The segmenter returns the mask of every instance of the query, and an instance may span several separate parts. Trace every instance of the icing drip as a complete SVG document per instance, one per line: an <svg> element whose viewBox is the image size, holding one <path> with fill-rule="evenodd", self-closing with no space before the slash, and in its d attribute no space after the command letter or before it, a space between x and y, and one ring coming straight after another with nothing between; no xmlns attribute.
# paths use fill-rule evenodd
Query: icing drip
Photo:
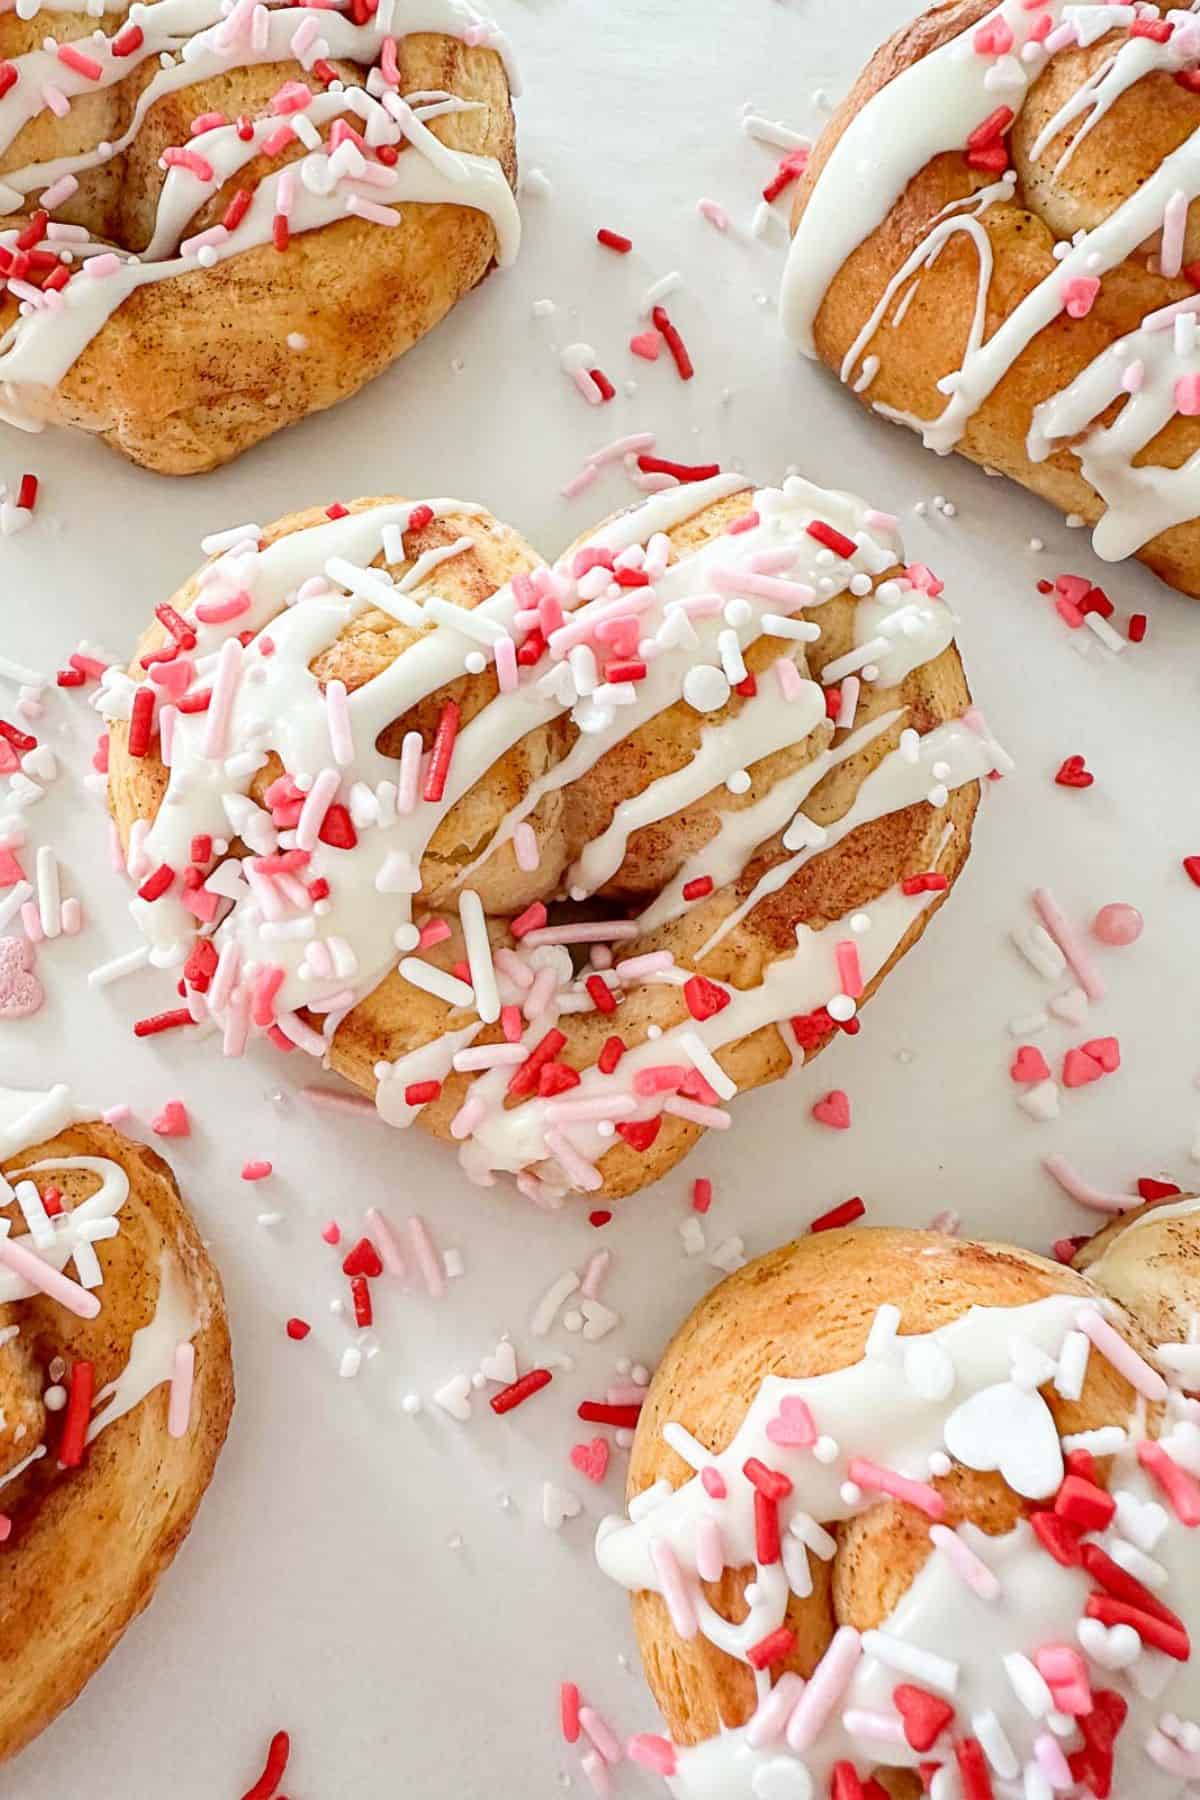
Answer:
<svg viewBox="0 0 1200 1800"><path fill-rule="evenodd" d="M12 1241L58 1272L76 1258L75 1279L85 1288L103 1287L103 1276L91 1245L119 1232L119 1214L130 1196L129 1180L123 1169L108 1158L80 1155L37 1160L0 1176L0 1202L9 1207L20 1200L20 1184L36 1175L81 1171L97 1177L99 1185L85 1201L45 1219L39 1230L12 1234ZM86 1439L90 1443L109 1425L132 1410L155 1387L171 1379L175 1353L181 1343L190 1342L202 1325L194 1296L178 1258L166 1248L161 1254L155 1312L147 1324L132 1335L128 1360L118 1377L97 1395ZM27 1147L53 1138L73 1125L96 1120L97 1111L75 1105L65 1084L47 1091L21 1090L0 1086L0 1161L10 1161ZM32 1298L40 1290L10 1267L0 1264L0 1305L12 1305ZM46 1451L43 1445L0 1479L3 1487ZM51 1242L42 1242L42 1232L52 1234Z"/></svg>
<svg viewBox="0 0 1200 1800"><path fill-rule="evenodd" d="M199 918L213 925L218 969L190 1004L223 1027L227 1052L244 1049L250 1029L278 1028L319 1057L348 1010L394 969L453 1006L441 1035L376 1070L380 1113L406 1127L455 1068L477 1072L454 1132L467 1173L486 1184L497 1170L535 1179L544 1193L601 1183L591 1161L610 1147L614 1119L654 1120L674 1103L674 1088L634 1093L638 1073L665 1064L695 1064L720 1099L736 1091L711 1056L755 1030L823 1004L838 990L837 929L805 932L753 990L721 992L722 1009L627 1051L619 1079L597 1067L584 1071L566 1110L554 1095L505 1106L512 1071L567 1014L595 1010L595 997L560 946L506 948L487 977L453 980L415 955L422 862L442 821L510 749L536 729L566 715L578 729L573 745L530 785L458 879L466 921L475 873L521 832L544 798L582 781L622 740L682 702L703 713L722 710L750 646L769 636L785 652L735 714L703 729L691 760L618 804L605 831L580 850L563 883L573 900L594 893L619 872L632 833L667 820L721 787L751 787L750 769L825 730L826 696L797 660L797 644L820 636L820 625L792 616L852 593L854 651L839 659L882 688L894 687L953 641L953 614L909 577L877 580L903 558L890 521L849 496L819 491L800 479L755 494L744 522L670 562L666 531L743 488L730 474L658 495L606 525L559 566L519 577L467 614L437 594L438 568L473 541L469 535L393 579L370 564L381 552L398 564L411 505L383 505L283 537L260 552L256 536L233 541L205 571L188 625L198 640L172 697L212 689L208 710L176 713L166 798L135 847L133 872L186 869L195 840L241 838L254 854L208 872L203 894L175 879L160 897L130 904L160 966L185 957ZM888 756L827 840L922 799L943 807L951 790L986 775L1003 756L994 744L964 727L942 728ZM717 809L718 828L702 859L727 880L760 844L790 823L819 778L900 719L896 708L774 782L749 807ZM462 674L467 656L510 675L459 731L440 792L429 789L429 770L379 753L380 734ZM381 672L333 705L309 667L366 607L380 607L420 634ZM871 929L861 948L865 979L882 969L929 899L894 893L865 910ZM298 818L257 806L248 790L271 752L303 802ZM593 649L606 658L608 626L631 631L639 659L634 680L601 680ZM558 609L548 648L531 667L517 665L515 650L542 597ZM490 1068L474 1037L506 1007L521 1023ZM137 688L114 670L97 701L108 717L131 717ZM326 839L317 827L338 794L355 817L354 843ZM682 882L673 883L628 935L682 910ZM667 957L643 978L681 987L690 974ZM422 515L467 515L480 510L446 498L421 504ZM323 1034L295 1017L299 1007L325 1017Z"/></svg>
<svg viewBox="0 0 1200 1800"><path fill-rule="evenodd" d="M813 324L838 270L884 221L912 178L937 155L962 151L971 133L1002 104L1017 114L1052 56L1132 26L1140 16L1133 7L1051 1L1034 8L1006 0L980 23L904 70L861 108L829 155L792 242L781 301L785 326L806 355L816 355ZM870 387L880 363L866 354L906 282L911 282L892 318L898 324L921 278L953 237L966 233L976 246L980 266L978 299L961 366L938 383L947 403L936 419L922 419L880 403L875 410L920 432L927 446L942 454L958 446L970 421L1040 332L1065 314L1074 291L1093 284L1137 254L1200 195L1200 134L1186 142L1101 223L1071 241L1052 273L1023 298L986 340L984 335L993 268L992 246L979 218L992 205L1015 197L1014 174L944 209L888 286L842 363L841 378L860 392ZM1037 463L1064 445L1078 456L1082 473L1108 509L1095 530L1096 553L1111 561L1135 553L1161 532L1200 514L1200 455L1176 469L1134 463L1176 415L1200 409L1200 362L1195 345L1195 302L1181 302L1182 324L1157 316L1093 361L1067 388L1037 407L1026 452ZM1166 11L1169 38L1129 37L1082 84L1040 131L1031 155L1041 161L1062 132L1077 128L1053 169L1057 175L1119 99L1150 73L1193 69L1200 55L1200 24L1189 9ZM1126 401L1112 425L1098 423L1114 399Z"/></svg>
<svg viewBox="0 0 1200 1800"><path fill-rule="evenodd" d="M883 1308L860 1363L810 1379L766 1378L730 1445L713 1452L670 1425L664 1435L700 1474L655 1501L635 1500L631 1523L609 1518L600 1526L595 1553L603 1570L627 1589L663 1592L664 1546L704 1636L739 1661L784 1623L790 1595L811 1593L810 1557L828 1561L838 1548L828 1528L868 1510L877 1498L856 1483L850 1469L873 1465L929 1494L930 1460L950 1452L969 1468L999 1470L1015 1491L1046 1502L1063 1479L1063 1456L1051 1413L1026 1372L1053 1381L1093 1300L1058 1294L1018 1308L976 1308L931 1333L896 1336L897 1320ZM1033 1661L1046 1646L1083 1646L1092 1687L1118 1692L1130 1713L1117 1738L1113 1792L1169 1800L1186 1792L1200 1764L1174 1741L1200 1713L1200 1677L1195 1660L1172 1661L1131 1634L1132 1648L1082 1618L1093 1583L1081 1568L1059 1566L1024 1520L1007 1535L991 1537L964 1523L945 1549L935 1528L928 1558L876 1632L838 1634L823 1677L844 1669L826 1715L814 1704L822 1675L775 1707L770 1674L757 1675L760 1713L746 1725L689 1748L676 1748L668 1787L682 1800L756 1800L826 1793L835 1764L850 1760L858 1770L913 1768L928 1760L953 1766L948 1734L920 1753L908 1743L893 1695L903 1681L946 1695L957 1714L953 1737L970 1731L983 1745L991 1791L1005 1800L1048 1793L1044 1741L1072 1754L1080 1741L1070 1718L1056 1725ZM1135 1457L1145 1426L1140 1409L1111 1432L1116 1517L1089 1537L1123 1567L1136 1566L1189 1624L1195 1575L1187 1528L1161 1508ZM716 1528L726 1569L755 1568L747 1618L736 1626L719 1617L703 1598L697 1564ZM751 1458L787 1476L793 1488L778 1504L782 1559L759 1567L754 1488L744 1471ZM1195 1431L1195 1404L1174 1388L1167 1401L1169 1445ZM956 1793L944 1767L933 1792ZM964 1560L974 1562L976 1580L963 1579ZM814 1432L795 1430L802 1415Z"/></svg>
<svg viewBox="0 0 1200 1800"><path fill-rule="evenodd" d="M0 98L0 151L49 108L48 91L72 100L114 86L146 62L167 58L142 88L123 136L75 153L9 170L0 177L0 203L16 210L26 196L102 166L132 147L151 108L162 98L237 69L300 60L305 70L331 57L372 69L366 87L337 85L286 114L274 111L244 129L222 121L190 139L183 160L169 165L159 193L151 242L138 257L118 250L79 227L53 226L41 246L66 255L75 272L62 290L46 292L18 279L19 315L0 340L0 415L15 425L37 428L21 390L54 387L117 308L137 289L211 266L273 240L282 215L292 236L353 216L372 218L407 203L464 205L487 214L496 229L498 262L511 263L519 246L520 220L508 181L496 159L449 151L423 121L475 106L448 94L402 97L374 65L397 35L436 31L493 47L504 56L513 92L518 92L505 41L456 0L387 0L361 25L337 10L320 11L320 34L299 52L295 41L318 16L305 6L229 7L214 0L162 0L148 7L134 2L127 22L143 35L135 50L123 51L124 33L110 39L99 32L81 40L90 72L63 63L55 50L35 49L9 60L18 77ZM289 144L300 132L311 153L263 177L236 223L215 225L189 240L183 234L198 211L256 156L277 153L280 130ZM0 233L0 248L15 252L24 223ZM356 132L364 150L334 132L322 143L320 127ZM371 154L382 149L393 155L390 164Z"/></svg>

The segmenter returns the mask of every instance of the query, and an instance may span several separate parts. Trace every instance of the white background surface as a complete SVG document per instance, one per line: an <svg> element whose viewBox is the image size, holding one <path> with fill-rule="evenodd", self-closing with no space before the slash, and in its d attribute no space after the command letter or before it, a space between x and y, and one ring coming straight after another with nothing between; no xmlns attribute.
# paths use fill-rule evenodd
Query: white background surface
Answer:
<svg viewBox="0 0 1200 1800"><path fill-rule="evenodd" d="M84 637L124 655L152 610L194 567L204 531L362 492L479 498L550 554L632 493L618 469L570 505L557 492L588 450L627 430L656 429L663 454L722 462L771 483L789 466L905 515L909 549L946 577L975 694L1021 768L985 796L972 862L945 912L847 1039L801 1077L738 1102L735 1125L596 1234L581 1209L555 1219L468 1186L444 1146L310 1108L290 1087L311 1077L300 1056L232 1065L178 1034L136 1045L131 1019L171 1003L159 976L89 992L84 972L135 942L95 804L80 786L95 722L78 697L53 696L44 732L70 770L29 818L33 841L53 840L90 917L85 935L41 954L49 1004L34 1022L0 1025L0 1079L30 1084L65 1079L101 1107L128 1099L143 1123L171 1096L187 1100L194 1136L166 1146L226 1276L240 1393L231 1440L192 1539L154 1604L70 1713L0 1778L0 1799L238 1800L277 1726L293 1732L290 1800L530 1800L587 1784L555 1733L557 1681L570 1675L625 1733L656 1725L633 1655L625 1601L591 1566L594 1521L620 1501L622 1455L598 1491L568 1467L577 1400L601 1393L621 1353L651 1361L716 1271L682 1257L677 1231L695 1175L714 1178L709 1244L740 1233L752 1255L783 1241L832 1204L862 1193L874 1222L920 1224L954 1206L970 1231L1034 1243L1089 1226L1038 1167L1056 1149L1105 1187L1166 1171L1186 1182L1199 1118L1196 959L1200 901L1178 864L1200 846L1196 767L1200 610L1136 570L1102 571L1084 540L1023 495L872 420L779 339L775 309L784 227L765 245L745 230L775 155L740 134L742 102L811 132L878 39L910 11L910 0L656 0L498 0L527 81L520 111L523 165L544 168L553 193L525 200L525 252L366 394L277 438L221 474L177 484L139 472L83 439L0 440L0 473L40 472L44 494L34 529L0 544L0 651L51 669ZM1082 1031L1057 1025L1038 1041L1054 1063L1072 1041L1116 1032L1126 1066L1105 1084L1066 1097L1058 1123L1035 1126L1014 1106L1006 1025L1049 995L1006 940L1036 884L1049 884L1077 919L1118 898L1141 905L1148 929L1137 949L1098 953L1111 993ZM545 1286L604 1242L615 1254L606 1295L625 1322L603 1345L552 1335L578 1366L509 1419L401 1415L398 1397L470 1371L506 1330L530 1366L529 1312ZM371 1202L400 1219L419 1209L467 1268L444 1302L376 1282L381 1352L353 1383L336 1377L348 1329L327 1307L346 1287L316 1228L336 1214L352 1241ZM1104 581L1121 612L1148 611L1150 640L1116 661L1085 633L1069 634L1032 584L1067 569ZM691 386L628 355L641 290L674 267L686 286L670 303L699 370ZM595 345L619 398L593 413L559 372L552 347L583 337ZM539 1518L544 1479L580 1493L586 1513L553 1536ZM848 1135L816 1127L806 1109L832 1086L847 1088L855 1111ZM1086 794L1056 788L1052 773L1070 752L1084 752L1098 780ZM740 231L724 239L694 214L702 193L727 205ZM636 253L619 260L592 242L600 224L632 234ZM237 1179L246 1156L272 1158L276 1179L255 1189ZM955 521L911 517L937 491L957 503ZM297 1312L315 1323L307 1343L289 1343L282 1321ZM619 1794L662 1791L649 1778L623 1770ZM266 1206L288 1215L274 1231L254 1223ZM530 315L539 296L561 308L548 322Z"/></svg>

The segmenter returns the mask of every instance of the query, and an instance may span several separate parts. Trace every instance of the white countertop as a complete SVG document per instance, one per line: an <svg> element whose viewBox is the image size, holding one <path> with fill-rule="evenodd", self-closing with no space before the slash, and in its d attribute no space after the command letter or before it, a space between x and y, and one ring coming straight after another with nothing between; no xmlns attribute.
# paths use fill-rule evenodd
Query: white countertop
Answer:
<svg viewBox="0 0 1200 1800"><path fill-rule="evenodd" d="M678 1232L696 1175L714 1180L709 1246L740 1234L750 1255L768 1249L847 1196L862 1194L872 1222L918 1224L956 1207L968 1232L1046 1244L1090 1224L1039 1168L1056 1151L1109 1189L1149 1173L1196 1179L1190 1153L1200 1119L1194 977L1200 898L1178 865L1200 846L1195 770L1200 611L1135 568L1103 569L1082 536L1021 493L862 415L825 372L800 362L779 336L775 307L785 227L759 242L746 229L775 154L741 135L742 102L808 132L910 0L659 1L498 0L523 66L522 165L544 169L553 191L524 200L527 242L515 271L493 276L407 358L358 398L279 437L220 474L177 483L140 473L85 439L0 437L0 475L37 470L44 492L33 528L0 544L4 654L52 668L84 637L124 655L151 612L194 567L204 531L358 493L451 494L483 501L550 553L633 493L617 468L570 504L557 491L588 451L629 430L655 429L664 455L721 462L773 483L789 465L903 515L909 550L945 576L975 694L1020 768L984 796L972 862L946 909L848 1038L791 1083L739 1101L735 1124L597 1233L581 1207L555 1219L469 1186L443 1145L307 1106L299 1057L232 1064L176 1035L137 1044L130 1021L171 1002L151 973L91 992L84 973L135 942L95 801L80 787L96 723L78 696L52 695L44 732L69 769L28 819L34 841L52 840L90 918L84 934L40 954L49 1003L32 1022L0 1026L0 1078L24 1084L64 1079L101 1107L126 1099L144 1123L171 1096L187 1100L195 1133L165 1147L225 1274L235 1336L240 1398L229 1446L191 1541L152 1606L74 1708L0 1777L0 1800L119 1794L126 1800L236 1800L257 1774L273 1730L293 1732L290 1800L513 1800L590 1790L555 1729L558 1680L573 1677L623 1734L655 1728L621 1594L604 1585L589 1555L594 1522L620 1501L623 1456L596 1489L567 1465L577 1401L602 1392L620 1355L650 1362L717 1271L683 1257ZM1057 1023L1037 1040L1052 1062L1082 1038L1119 1035L1125 1067L1101 1085L1064 1095L1061 1119L1037 1126L1015 1106L1007 1024L1067 985L1042 983L1007 941L1043 884L1083 923L1107 900L1139 904L1148 928L1135 949L1096 952L1111 990L1081 1030ZM336 1373L350 1330L328 1307L346 1286L317 1227L335 1214L352 1240L372 1202L399 1220L418 1210L467 1267L443 1302L376 1282L379 1353L353 1382ZM460 1426L429 1402L445 1378L472 1371L507 1330L526 1368L547 1348L576 1354L576 1370L503 1421L482 1405ZM559 1326L540 1347L527 1329L536 1298L603 1243L615 1256L605 1295L624 1321L602 1344L583 1345ZM1033 583L1066 570L1093 575L1119 607L1150 614L1148 642L1116 659L1087 633L1069 633ZM693 384L627 353L641 292L672 268L685 282L670 304L697 363ZM595 345L619 397L593 412L560 372L553 348L582 337ZM539 1518L544 1480L578 1494L585 1512L553 1535ZM851 1094L854 1128L837 1134L812 1123L807 1108L833 1086ZM1054 769L1081 751L1097 777L1087 793L1055 787ZM739 229L723 238L694 209L701 194L725 204ZM635 254L620 260L593 243L601 224L632 235ZM238 1179L247 1156L271 1158L278 1173L259 1189ZM662 1792L649 1777L624 1769L615 1793ZM314 1321L307 1343L289 1343L282 1322L293 1313ZM937 492L954 501L957 518L912 513ZM428 1404L414 1420L397 1403L411 1390ZM547 321L530 310L544 296L560 309Z"/></svg>

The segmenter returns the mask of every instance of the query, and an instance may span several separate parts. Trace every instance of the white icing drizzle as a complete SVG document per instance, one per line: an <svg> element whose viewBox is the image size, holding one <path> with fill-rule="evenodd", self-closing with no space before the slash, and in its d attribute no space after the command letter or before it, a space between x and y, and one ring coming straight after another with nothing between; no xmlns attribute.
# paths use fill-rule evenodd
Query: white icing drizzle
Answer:
<svg viewBox="0 0 1200 1800"><path fill-rule="evenodd" d="M928 1333L897 1335L894 1309L882 1309L861 1362L808 1380L766 1377L730 1444L713 1452L667 1425L667 1440L725 1496L711 1495L699 1474L647 1506L634 1501L630 1522L609 1518L599 1528L595 1550L602 1570L629 1590L664 1591L662 1551L666 1547L703 1636L738 1660L784 1623L790 1595L811 1593L810 1555L829 1560L838 1546L827 1528L869 1510L878 1497L852 1481L850 1459L861 1459L925 1487L931 1459L950 1451L969 1468L1000 1469L1016 1491L1045 1504L1063 1479L1063 1455L1049 1409L1023 1369L1051 1381L1085 1309L1117 1310L1108 1303L1063 1293L1012 1309L973 1307L952 1323ZM983 1743L992 1791L1000 1800L1047 1795L1039 1739L1073 1752L1082 1743L1070 1719L1058 1726L1023 1699L1005 1664L1056 1644L1084 1650L1092 1689L1116 1690L1130 1709L1116 1746L1113 1794L1175 1800L1200 1773L1191 1736L1200 1713L1200 1658L1177 1663L1136 1641L1120 1668L1078 1628L1093 1583L1081 1568L1063 1568L1042 1549L1024 1520L1006 1536L990 1537L966 1523L957 1536L994 1580L989 1596L968 1585L948 1554L936 1546L877 1632L864 1634L827 1718L811 1732L790 1703L770 1730L765 1716L676 1753L668 1785L679 1800L800 1800L827 1791L834 1764L848 1759L860 1773L940 1761L942 1793L957 1794L950 1740L974 1734ZM1110 1488L1119 1504L1111 1526L1088 1537L1126 1567L1140 1554L1165 1602L1195 1628L1195 1562L1189 1531L1159 1501L1135 1459L1145 1422L1140 1405L1117 1425ZM696 1564L715 1527L725 1568L755 1568L747 1618L737 1626L718 1616L703 1596ZM957 1715L951 1730L921 1755L907 1743L892 1696L898 1682L947 1693ZM790 1478L793 1490L779 1502L782 1560L758 1567L753 1486L743 1471L750 1457ZM820 1439L816 1450L788 1444L779 1426L805 1405ZM1172 1387L1166 1409L1175 1437L1195 1432L1196 1404ZM760 1708L772 1693L771 1676L756 1676Z"/></svg>
<svg viewBox="0 0 1200 1800"><path fill-rule="evenodd" d="M171 1379L174 1355L180 1343L190 1342L202 1325L194 1295L178 1257L166 1247L161 1253L155 1311L147 1324L132 1335L128 1361L115 1380L96 1396L94 1413L86 1437L90 1444L105 1428L130 1411L158 1385ZM127 1173L111 1159L86 1155L52 1157L29 1163L0 1178L0 1199L10 1205L13 1185L33 1175L83 1171L96 1177L100 1185L86 1200L48 1219L54 1235L52 1244L35 1243L33 1233L12 1233L12 1241L61 1272L81 1248L119 1231L119 1215L130 1195ZM74 1125L97 1120L97 1111L75 1104L66 1085L60 1084L49 1090L22 1090L0 1085L0 1161L7 1162L30 1146L53 1138ZM0 1264L0 1305L11 1305L32 1298L39 1290L9 1267ZM1 1488L46 1452L43 1445L0 1479ZM96 1264L91 1274L77 1268L75 1277L86 1287L102 1286L103 1278Z"/></svg>
<svg viewBox="0 0 1200 1800"><path fill-rule="evenodd" d="M1052 55L1129 27L1140 15L1130 7L1050 0L1035 8L1004 0L985 19L904 70L872 97L851 121L822 170L791 245L782 297L784 325L806 355L816 355L813 327L825 294L845 261L881 225L912 179L937 155L963 150L969 135L1001 104L1018 113ZM937 384L948 399L939 416L925 420L878 402L879 413L920 432L927 446L942 454L958 446L969 422L1041 331L1063 315L1074 288L1101 279L1157 238L1172 208L1178 214L1200 195L1200 135L1165 158L1156 172L1094 228L1075 237L1049 275L984 339L993 268L991 243L978 218L995 201L1012 199L1016 178L1012 173L945 209L887 287L842 364L841 379L860 391L871 386L879 361L863 359L905 283L915 277L892 318L897 324L920 279L953 236L966 233L976 245L980 266L978 298L961 365ZM1134 462L1177 413L1200 404L1200 363L1194 336L1197 304L1185 303L1182 328L1153 320L1100 355L1066 389L1037 408L1026 448L1035 463L1065 445L1078 456L1082 473L1107 508L1095 531L1096 553L1112 561L1141 550L1154 536L1200 514L1200 453L1176 470ZM1194 67L1200 55L1200 25L1189 8L1164 13L1172 33L1165 42L1130 36L1109 55L1041 130L1031 154L1041 160L1063 131L1079 126L1053 171L1056 175L1117 101L1148 74ZM998 30L1013 39L1008 50L976 49L976 38ZM1107 406L1130 395L1111 426L1098 423ZM1055 26L1044 43L1031 35L1048 15Z"/></svg>
<svg viewBox="0 0 1200 1800"><path fill-rule="evenodd" d="M363 25L338 10L283 5L252 7L244 0L160 0L150 7L133 0L125 26L143 32L142 44L128 54L117 54L102 31L70 42L98 67L97 77L63 63L54 49L38 48L9 60L18 77L0 99L0 151L12 144L24 127L48 109L47 88L69 101L117 85L147 61L166 59L140 93L122 137L66 156L6 171L0 179L0 204L17 209L25 196L110 162L132 146L150 109L163 97L239 68L300 61L305 70L324 57L372 68L366 86L333 85L295 113L269 112L244 139L234 124L218 124L187 141L188 163L168 167L159 193L153 233L146 250L136 257L78 229L41 245L67 254L78 270L59 293L21 292L20 314L0 340L0 416L21 427L38 428L37 409L28 390L53 389L119 305L137 289L208 267L273 240L277 215L286 214L291 236L407 203L464 205L487 214L496 229L498 263L511 264L520 243L520 217L505 174L496 159L449 151L422 121L474 105L451 96L413 96L412 106L374 66L394 37L436 31L497 49L504 58L513 92L518 91L506 41L459 0L385 0ZM267 175L256 185L249 207L230 229L218 225L185 242L184 231L199 209L281 132L299 121L310 154ZM387 146L404 148L391 168L349 144L318 143L319 129L347 119L371 151ZM317 20L321 34L298 54L293 40ZM0 232L0 247L13 251L22 225ZM101 256L110 272L93 277L86 265Z"/></svg>
<svg viewBox="0 0 1200 1800"><path fill-rule="evenodd" d="M181 961L197 927L181 878L196 838L240 835L256 855L206 875L219 969L191 1003L223 1027L227 1052L244 1048L254 996L273 982L266 1018L319 1057L345 1014L393 969L428 980L414 951L421 865L439 824L507 751L540 726L568 714L579 731L574 743L505 816L458 882L465 896L476 871L523 828L543 797L584 779L610 748L708 684L718 711L745 650L765 636L779 642L783 669L767 669L738 713L704 729L692 760L620 803L602 835L582 849L562 885L574 899L594 893L620 869L632 833L665 820L825 725L825 695L796 662L797 644L820 626L787 618L849 591L855 599L853 660L866 680L890 689L951 644L954 615L908 576L872 583L904 557L890 521L848 495L827 493L798 478L747 497L747 519L668 565L666 532L744 485L727 475L658 495L605 526L556 568L521 577L466 615L436 594L444 556L393 581L371 563L384 547L395 564L412 505L386 504L289 535L260 551L255 537L233 542L205 571L190 623L198 641L177 694L217 687L234 672L228 715L178 712L165 799L139 846L138 870L173 872L168 892L130 905L161 967ZM798 931L796 950L779 958L757 989L729 991L724 1009L628 1050L617 1076L592 1067L568 1096L592 1115L561 1122L554 1096L505 1107L514 1060L478 1072L454 1127L464 1168L482 1184L504 1170L553 1190L601 1183L590 1162L611 1146L614 1119L656 1119L673 1094L633 1092L638 1071L684 1063L826 1001L839 990L836 949L846 930ZM514 674L459 732L441 799L423 800L426 765L410 769L411 804L396 799L405 767L375 748L381 732L463 674L466 653L499 663L506 643ZM899 750L885 759L830 842L870 819L924 799L944 807L950 790L989 773L1003 753L965 726L931 731L915 763ZM718 832L700 859L726 883L757 847L790 822L818 779L901 717L894 709L774 782L752 806L720 810ZM594 1010L594 1000L562 949L516 947L497 963L489 1020L503 1007L523 1009L520 1043L528 1054L564 1014ZM387 668L339 702L340 726L309 666L363 609L376 606L420 633ZM481 1029L469 1019L481 996L453 982L443 996L455 1006L441 1035L376 1070L380 1113L404 1127L420 1113L407 1088L443 1081ZM338 795L355 817L356 843L337 848L295 818L274 820L247 791L271 751L319 809ZM866 977L880 970L929 900L885 893L858 948ZM624 684L600 679L593 650L596 628L622 619L636 634L645 674ZM535 666L517 669L514 648L540 592L562 607L564 622ZM136 687L125 674L110 672L97 703L108 717L130 717ZM682 911L682 881L673 882L638 924L646 929ZM643 579L628 589L591 563L598 553ZM848 559L808 530L816 520L854 547ZM439 518L480 510L442 498L421 504ZM327 1017L323 1035L295 1018L302 1007ZM679 987L690 972L675 965L652 976ZM279 857L292 859L289 881L270 877ZM316 910L307 893L313 879L329 885Z"/></svg>

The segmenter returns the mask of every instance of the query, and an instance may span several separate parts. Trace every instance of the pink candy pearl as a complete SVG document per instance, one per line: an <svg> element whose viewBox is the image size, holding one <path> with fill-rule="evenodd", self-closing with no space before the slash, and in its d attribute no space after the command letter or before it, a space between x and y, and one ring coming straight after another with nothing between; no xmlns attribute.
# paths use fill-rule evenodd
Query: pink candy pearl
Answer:
<svg viewBox="0 0 1200 1800"><path fill-rule="evenodd" d="M1144 929L1144 920L1139 910L1130 904L1115 903L1104 906L1097 914L1092 922L1092 934L1104 944L1115 947L1127 946L1137 941Z"/></svg>

